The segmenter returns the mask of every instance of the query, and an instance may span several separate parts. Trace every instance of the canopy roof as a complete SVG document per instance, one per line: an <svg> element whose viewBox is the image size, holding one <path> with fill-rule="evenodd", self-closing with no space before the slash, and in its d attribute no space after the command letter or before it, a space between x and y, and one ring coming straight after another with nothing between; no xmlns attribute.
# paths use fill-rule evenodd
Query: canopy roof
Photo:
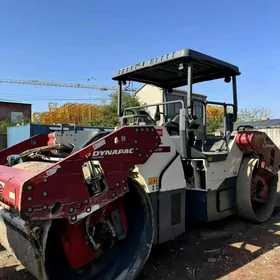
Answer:
<svg viewBox="0 0 280 280"><path fill-rule="evenodd" d="M112 79L119 81L132 81L151 84L164 88L174 88L187 85L188 77L188 65L192 63L192 83L196 83L218 79L227 77L240 75L239 68L233 65L202 53L189 49L183 49L175 52L131 66L121 69L115 73Z"/></svg>

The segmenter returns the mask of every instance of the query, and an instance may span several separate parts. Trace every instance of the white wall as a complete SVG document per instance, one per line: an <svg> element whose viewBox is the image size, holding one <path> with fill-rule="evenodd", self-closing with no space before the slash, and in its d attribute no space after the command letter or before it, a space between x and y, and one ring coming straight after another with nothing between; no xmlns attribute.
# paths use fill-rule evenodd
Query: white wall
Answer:
<svg viewBox="0 0 280 280"><path fill-rule="evenodd" d="M280 129L278 128L269 128L265 129L258 129L258 130L263 132L266 133L277 146L279 149L280 147Z"/></svg>
<svg viewBox="0 0 280 280"><path fill-rule="evenodd" d="M161 103L163 102L162 95L162 90L158 87L151 85L146 84L136 92L136 96L137 96L139 100L142 105L147 105L157 103ZM156 107L149 107L151 108L147 108L147 110L150 114L153 119L156 109ZM160 110L162 113L163 109L163 106L160 106Z"/></svg>

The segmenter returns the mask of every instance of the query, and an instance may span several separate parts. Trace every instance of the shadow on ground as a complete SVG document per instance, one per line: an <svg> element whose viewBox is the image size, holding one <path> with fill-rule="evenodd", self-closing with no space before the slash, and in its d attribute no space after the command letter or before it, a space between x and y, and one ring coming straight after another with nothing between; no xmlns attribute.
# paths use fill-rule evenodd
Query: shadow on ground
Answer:
<svg viewBox="0 0 280 280"><path fill-rule="evenodd" d="M226 275L250 262L265 253L280 245L280 208L276 208L273 216L266 224L254 224L244 221L237 217L228 219L209 225L199 226L189 225L188 231L177 239L154 248L138 280L148 280L155 279L160 280L167 279L171 280L176 279L201 279L214 280Z"/></svg>
<svg viewBox="0 0 280 280"><path fill-rule="evenodd" d="M17 265L14 265L10 266L2 267L0 270L0 279L3 280L36 280L29 274L27 270L24 269L18 270L18 266Z"/></svg>

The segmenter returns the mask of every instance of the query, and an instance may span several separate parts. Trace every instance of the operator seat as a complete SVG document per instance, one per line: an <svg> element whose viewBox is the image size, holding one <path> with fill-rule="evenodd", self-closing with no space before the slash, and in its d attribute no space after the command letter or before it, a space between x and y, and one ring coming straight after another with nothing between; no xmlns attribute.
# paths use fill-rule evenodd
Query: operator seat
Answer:
<svg viewBox="0 0 280 280"><path fill-rule="evenodd" d="M170 136L180 135L179 134L179 125L178 123L173 121L170 121L162 124L166 129Z"/></svg>
<svg viewBox="0 0 280 280"><path fill-rule="evenodd" d="M155 122L149 114L149 113L144 110L129 110L126 112L130 112L133 114L128 115L124 115L122 118L122 124L125 125L155 125ZM129 118L133 120L133 122L128 122Z"/></svg>
<svg viewBox="0 0 280 280"><path fill-rule="evenodd" d="M195 143L195 135L194 130L198 129L201 124L201 121L196 117L198 116L194 116L194 119L187 125L188 129L192 129L188 131L188 145L193 147ZM163 125L167 130L170 136L180 135L179 124L179 114L177 114L171 121L164 123L163 124Z"/></svg>
<svg viewBox="0 0 280 280"><path fill-rule="evenodd" d="M138 121L144 122L147 125L153 125L155 124L154 121L148 112L144 110L138 110L136 111L138 116Z"/></svg>

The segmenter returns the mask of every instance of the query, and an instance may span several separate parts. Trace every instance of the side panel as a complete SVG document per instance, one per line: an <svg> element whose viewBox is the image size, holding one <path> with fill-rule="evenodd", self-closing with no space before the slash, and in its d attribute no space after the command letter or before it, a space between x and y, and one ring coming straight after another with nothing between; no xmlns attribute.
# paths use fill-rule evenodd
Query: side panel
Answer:
<svg viewBox="0 0 280 280"><path fill-rule="evenodd" d="M243 153L239 148L235 142L235 140L232 140L229 145L229 153L225 161L221 161L215 162L208 161L208 163L206 167L205 165L206 173L206 190L215 190L219 188L223 183L226 178L229 178L236 177L238 174L241 162L243 157Z"/></svg>
<svg viewBox="0 0 280 280"><path fill-rule="evenodd" d="M184 173L182 163L179 155L177 154L162 173L160 177L159 200L159 239L158 237L159 244L173 239L179 235L185 232L185 203L186 182L184 177Z"/></svg>
<svg viewBox="0 0 280 280"><path fill-rule="evenodd" d="M180 156L179 154L175 154L175 155L172 159L167 165L165 170L163 170L160 176L159 188L161 192L184 188L186 187L186 183L185 178L183 167Z"/></svg>
<svg viewBox="0 0 280 280"><path fill-rule="evenodd" d="M143 165L137 165L135 171L141 174L146 185L150 193L155 191L157 192L160 187L160 177L163 173L168 165L173 159L177 152L175 146L166 129L162 127L156 126L155 128L158 132L160 136L161 142L160 146L157 149ZM165 185L160 188L165 191ZM178 188L175 185L174 188Z"/></svg>
<svg viewBox="0 0 280 280"><path fill-rule="evenodd" d="M185 191L186 183L182 163L173 141L164 127L155 127L157 130L161 138L161 143L156 152L154 152L145 164L136 166L134 171L140 174L135 180L145 187L150 196L154 211L156 234L154 244L158 244L173 239L185 231Z"/></svg>
<svg viewBox="0 0 280 280"><path fill-rule="evenodd" d="M186 219L190 221L204 222L208 221L207 202L207 192L202 190L187 189L186 192Z"/></svg>
<svg viewBox="0 0 280 280"><path fill-rule="evenodd" d="M203 222L207 222L219 220L223 219L232 215L236 213L236 181L237 177L230 178L226 178L217 190L213 190L205 191L207 190L187 189L186 192L186 219L192 221Z"/></svg>
<svg viewBox="0 0 280 280"><path fill-rule="evenodd" d="M159 244L173 239L181 234L185 232L185 188L179 189L170 191L166 191L160 192L159 197L159 235L158 242Z"/></svg>
<svg viewBox="0 0 280 280"><path fill-rule="evenodd" d="M233 177L231 178L226 178L221 185L217 190L207 192L207 205L208 221L211 221L220 220L230 216L236 213L236 181L237 177Z"/></svg>

